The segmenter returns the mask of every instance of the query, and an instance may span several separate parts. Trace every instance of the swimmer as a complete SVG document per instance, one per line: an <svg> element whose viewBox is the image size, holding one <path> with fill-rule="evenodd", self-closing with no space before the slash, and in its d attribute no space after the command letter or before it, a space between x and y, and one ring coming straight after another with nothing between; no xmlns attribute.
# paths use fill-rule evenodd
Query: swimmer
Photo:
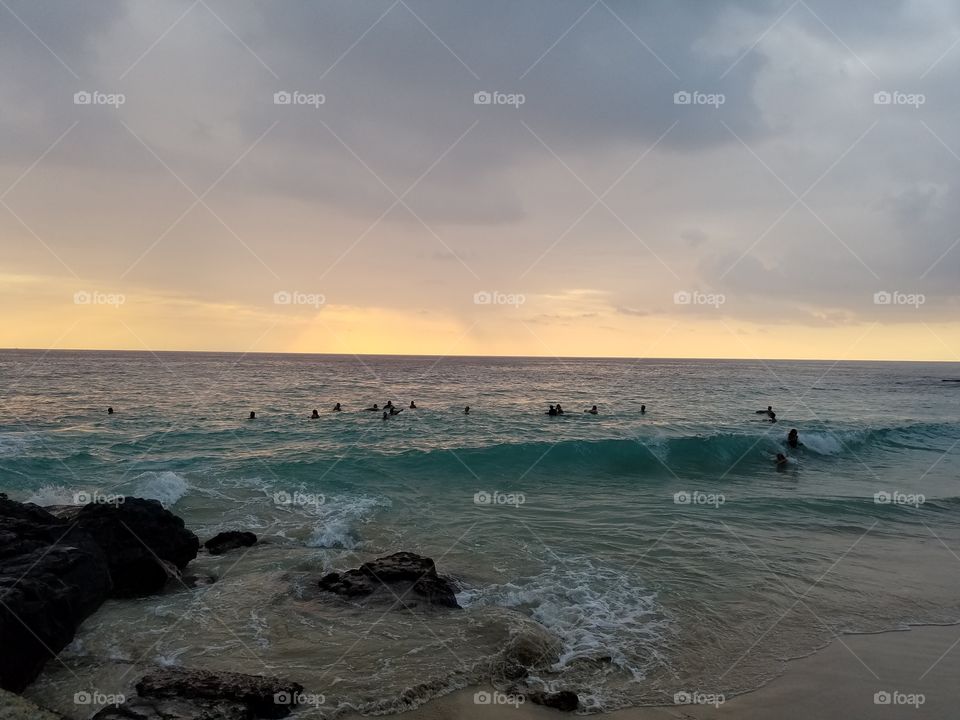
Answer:
<svg viewBox="0 0 960 720"><path fill-rule="evenodd" d="M365 411L380 411L380 409L378 406L378 404L374 403L372 407L366 408Z"/></svg>
<svg viewBox="0 0 960 720"><path fill-rule="evenodd" d="M769 418L772 423L776 423L777 421L776 417L776 413L771 409L767 411L767 414Z"/></svg>
<svg viewBox="0 0 960 720"><path fill-rule="evenodd" d="M552 416L556 416L558 413L556 407L553 405L549 405L549 410L545 413L547 414L552 417Z"/></svg>
<svg viewBox="0 0 960 720"><path fill-rule="evenodd" d="M384 411L381 419L385 421L389 419L389 417L388 412Z"/></svg>
<svg viewBox="0 0 960 720"><path fill-rule="evenodd" d="M401 409L397 410L395 407L391 406L389 412L391 416L394 416L399 414L404 411Z"/></svg>
<svg viewBox="0 0 960 720"><path fill-rule="evenodd" d="M464 414L467 415L469 414L470 410L470 406L466 406L464 409Z"/></svg>
<svg viewBox="0 0 960 720"><path fill-rule="evenodd" d="M802 443L799 442L798 431L795 429L791 429L787 437L787 444L792 448L797 448L802 446Z"/></svg>
<svg viewBox="0 0 960 720"><path fill-rule="evenodd" d="M558 415L562 415L565 413L564 412L559 402L556 406L556 414Z"/></svg>
<svg viewBox="0 0 960 720"><path fill-rule="evenodd" d="M596 405L593 405L591 409L583 411L588 414L597 415L598 413L598 409Z"/></svg>
<svg viewBox="0 0 960 720"><path fill-rule="evenodd" d="M337 412L343 411L342 410L341 403L337 402L334 407L332 411Z"/></svg>
<svg viewBox="0 0 960 720"><path fill-rule="evenodd" d="M411 401L409 405L409 409L417 409L417 406L414 401Z"/></svg>
<svg viewBox="0 0 960 720"><path fill-rule="evenodd" d="M114 414L114 410L112 406L107 408L107 414L111 415Z"/></svg>
<svg viewBox="0 0 960 720"><path fill-rule="evenodd" d="M776 464L778 468L784 468L788 463L788 458L782 453L778 453L776 457Z"/></svg>
<svg viewBox="0 0 960 720"><path fill-rule="evenodd" d="M256 419L256 414L254 411L250 411L249 418L247 418L251 420Z"/></svg>
<svg viewBox="0 0 960 720"><path fill-rule="evenodd" d="M392 401L388 401L385 405L384 408L388 409L392 409L394 407Z"/></svg>
<svg viewBox="0 0 960 720"><path fill-rule="evenodd" d="M319 419L319 413L317 409L314 409L312 412L311 419Z"/></svg>
<svg viewBox="0 0 960 720"><path fill-rule="evenodd" d="M645 404L642 404L640 409L640 413L643 414L647 413L646 412L646 408Z"/></svg>

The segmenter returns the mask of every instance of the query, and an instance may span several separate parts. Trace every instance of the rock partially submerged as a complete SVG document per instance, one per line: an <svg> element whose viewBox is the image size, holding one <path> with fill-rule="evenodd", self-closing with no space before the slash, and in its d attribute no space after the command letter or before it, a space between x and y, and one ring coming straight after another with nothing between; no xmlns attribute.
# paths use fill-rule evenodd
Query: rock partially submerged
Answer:
<svg viewBox="0 0 960 720"><path fill-rule="evenodd" d="M0 493L0 638L0 687L19 693L35 679L44 665L71 641L79 624L99 607L111 591L111 578L106 557L101 548L88 533L34 505L15 502Z"/></svg>
<svg viewBox="0 0 960 720"><path fill-rule="evenodd" d="M576 692L566 690L555 692L530 692L526 693L526 698L534 703L566 712L571 712L577 709L579 705L579 698Z"/></svg>
<svg viewBox="0 0 960 720"><path fill-rule="evenodd" d="M392 605L397 605L408 609L422 605L455 608L459 608L455 595L455 588L451 580L438 574L433 560L410 552L400 552L365 563L358 568L339 573L335 572L324 576L319 582L320 589L353 600L384 600Z"/></svg>
<svg viewBox="0 0 960 720"><path fill-rule="evenodd" d="M243 547L248 547L257 543L258 539L254 533L246 531L237 531L233 530L220 533L205 542L204 546L211 555L219 555L236 548Z"/></svg>
<svg viewBox="0 0 960 720"><path fill-rule="evenodd" d="M52 512L90 534L106 555L113 584L112 597L137 597L161 591L170 576L169 562L178 572L195 558L199 550L199 541L196 535L186 528L182 519L165 509L158 501L138 498L125 498L122 503L92 503L82 507L70 506L51 508Z"/></svg>
<svg viewBox="0 0 960 720"><path fill-rule="evenodd" d="M254 718L282 718L288 715L303 691L302 685L272 677L246 675L238 673L165 668L146 675L136 684L137 696L117 707L106 708L93 717L97 720L119 720L123 719L150 720L250 720Z"/></svg>

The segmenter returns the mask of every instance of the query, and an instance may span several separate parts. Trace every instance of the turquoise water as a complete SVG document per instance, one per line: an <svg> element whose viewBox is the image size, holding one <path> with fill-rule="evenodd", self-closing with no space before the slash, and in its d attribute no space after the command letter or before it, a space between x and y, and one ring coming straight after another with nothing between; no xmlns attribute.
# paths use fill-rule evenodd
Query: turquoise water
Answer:
<svg viewBox="0 0 960 720"><path fill-rule="evenodd" d="M960 382L958 364L434 358L4 351L0 355L0 492L49 505L99 493L156 497L181 516L203 539L224 528L252 529L266 542L245 555L198 559L195 565L222 578L209 589L107 605L86 624L60 667L51 667L33 691L51 705L73 694L78 675L105 686L128 684L148 662L287 674L326 698L306 715L328 716L350 708L372 711L404 709L452 688L489 680L511 644L545 638L559 643L537 672L538 680L579 691L589 710L671 701L677 691L743 692L771 678L785 659L809 653L842 631L870 631L960 620L960 560L960 498L957 467L960 433ZM403 615L377 625L378 613L334 606L311 591L319 574L404 548L431 556L459 583L465 612L424 618ZM412 398L419 407L386 421L362 408L389 400L404 408ZM783 440L790 428L798 428L804 448L788 451ZM772 424L753 411L773 404L780 422ZM567 410L562 418L543 415L557 401ZM791 455L785 469L774 466L777 451ZM599 416L582 413L596 403Z"/></svg>

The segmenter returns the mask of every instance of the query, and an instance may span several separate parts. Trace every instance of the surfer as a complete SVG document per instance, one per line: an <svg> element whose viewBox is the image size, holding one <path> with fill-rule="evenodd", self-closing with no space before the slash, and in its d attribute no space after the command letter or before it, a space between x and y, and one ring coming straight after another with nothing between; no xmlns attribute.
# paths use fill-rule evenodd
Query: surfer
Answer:
<svg viewBox="0 0 960 720"><path fill-rule="evenodd" d="M467 415L469 414L470 410L470 406L466 406L464 409L464 414Z"/></svg>
<svg viewBox="0 0 960 720"><path fill-rule="evenodd" d="M596 405L593 405L591 409L583 411L588 414L597 415L598 413L598 409Z"/></svg>
<svg viewBox="0 0 960 720"><path fill-rule="evenodd" d="M364 410L366 411L380 411L380 409L378 406L378 404L374 403L372 407L369 407Z"/></svg>
<svg viewBox="0 0 960 720"><path fill-rule="evenodd" d="M395 407L391 406L389 412L390 416L394 416L399 414L404 411L401 409L397 410Z"/></svg>
<svg viewBox="0 0 960 720"><path fill-rule="evenodd" d="M108 415L110 415L114 414L114 410L112 406L110 407L108 407L107 412Z"/></svg>
<svg viewBox="0 0 960 720"><path fill-rule="evenodd" d="M314 409L312 412L311 419L319 419L319 413L317 409Z"/></svg>
<svg viewBox="0 0 960 720"><path fill-rule="evenodd" d="M545 413L552 417L557 415L558 413L556 407L553 405L549 405L549 410Z"/></svg>
<svg viewBox="0 0 960 720"><path fill-rule="evenodd" d="M341 403L337 402L334 407L332 411L337 412L343 411L342 410Z"/></svg>
<svg viewBox="0 0 960 720"><path fill-rule="evenodd" d="M799 440L798 433L797 429L791 429L788 434L787 439L787 444L792 448L797 448L803 445Z"/></svg>
<svg viewBox="0 0 960 720"><path fill-rule="evenodd" d="M409 409L417 409L417 406L414 401L411 401L409 405Z"/></svg>
<svg viewBox="0 0 960 720"><path fill-rule="evenodd" d="M562 415L565 413L564 412L559 402L556 406L556 414L558 415Z"/></svg>
<svg viewBox="0 0 960 720"><path fill-rule="evenodd" d="M252 420L256 419L256 415L255 411L250 411L249 418L247 419Z"/></svg>
<svg viewBox="0 0 960 720"><path fill-rule="evenodd" d="M390 400L388 400L384 407L386 409L391 409L394 407L392 401Z"/></svg>

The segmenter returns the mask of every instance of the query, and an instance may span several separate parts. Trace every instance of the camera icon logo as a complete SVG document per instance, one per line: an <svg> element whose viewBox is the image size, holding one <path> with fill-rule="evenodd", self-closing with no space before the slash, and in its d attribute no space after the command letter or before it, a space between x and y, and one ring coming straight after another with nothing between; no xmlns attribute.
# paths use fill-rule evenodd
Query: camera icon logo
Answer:
<svg viewBox="0 0 960 720"><path fill-rule="evenodd" d="M290 105L292 102L292 94L287 91L276 91L273 96L273 101L275 105Z"/></svg>
<svg viewBox="0 0 960 720"><path fill-rule="evenodd" d="M691 495L689 491L680 491L675 493L674 494L673 499L675 504L681 504L686 505L691 503Z"/></svg>
<svg viewBox="0 0 960 720"><path fill-rule="evenodd" d="M492 103L492 93L485 91L481 91L474 93L474 104L479 105L488 105Z"/></svg>
<svg viewBox="0 0 960 720"><path fill-rule="evenodd" d="M885 291L879 291L874 294L873 299L875 304L880 305L890 305L892 302L892 293Z"/></svg>
<svg viewBox="0 0 960 720"><path fill-rule="evenodd" d="M93 501L91 495L85 491L81 491L74 494L74 504L81 505L87 505Z"/></svg>
<svg viewBox="0 0 960 720"><path fill-rule="evenodd" d="M874 93L873 100L875 105L888 105L892 104L893 98L892 94L887 91L879 91Z"/></svg>
<svg viewBox="0 0 960 720"><path fill-rule="evenodd" d="M273 699L274 703L278 705L290 705L293 699L290 693L286 691L281 691L273 694Z"/></svg>
<svg viewBox="0 0 960 720"><path fill-rule="evenodd" d="M474 303L478 305L487 305L491 304L493 298L491 293L487 291L479 291L474 294Z"/></svg>
<svg viewBox="0 0 960 720"><path fill-rule="evenodd" d="M79 105L87 105L92 104L92 94L87 91L79 91L73 94L73 98L74 104Z"/></svg>
<svg viewBox="0 0 960 720"><path fill-rule="evenodd" d="M879 705L890 705L892 701L892 697L890 693L886 691L879 691L874 694L874 704Z"/></svg>
<svg viewBox="0 0 960 720"><path fill-rule="evenodd" d="M281 305L290 305L292 302L292 296L290 292L284 291L279 291L273 294L273 298L274 304Z"/></svg>
<svg viewBox="0 0 960 720"><path fill-rule="evenodd" d="M679 291L674 294L673 299L675 304L680 305L687 305L691 304L692 300L692 296L690 292L686 291Z"/></svg>
<svg viewBox="0 0 960 720"><path fill-rule="evenodd" d="M74 703L78 705L88 705L92 703L93 699L91 693L84 691L79 691L74 694Z"/></svg>
<svg viewBox="0 0 960 720"><path fill-rule="evenodd" d="M288 492L284 491L280 491L275 493L274 494L274 503L277 505L290 505L292 500L291 496Z"/></svg>
<svg viewBox="0 0 960 720"><path fill-rule="evenodd" d="M692 697L690 693L686 691L680 691L674 694L674 701L675 705L687 705L692 703Z"/></svg>
<svg viewBox="0 0 960 720"><path fill-rule="evenodd" d="M492 700L492 694L486 691L479 691L474 694L474 704L483 705L487 705L491 704Z"/></svg>
<svg viewBox="0 0 960 720"><path fill-rule="evenodd" d="M891 504L892 500L892 496L891 493L884 491L880 491L874 494L874 500L875 504Z"/></svg>
<svg viewBox="0 0 960 720"><path fill-rule="evenodd" d="M477 491L474 496L474 504L479 505L488 505L492 504L493 500L492 496L489 492L485 491Z"/></svg>
<svg viewBox="0 0 960 720"><path fill-rule="evenodd" d="M687 91L679 91L674 93L673 100L675 105L690 105L692 102L692 94Z"/></svg>

